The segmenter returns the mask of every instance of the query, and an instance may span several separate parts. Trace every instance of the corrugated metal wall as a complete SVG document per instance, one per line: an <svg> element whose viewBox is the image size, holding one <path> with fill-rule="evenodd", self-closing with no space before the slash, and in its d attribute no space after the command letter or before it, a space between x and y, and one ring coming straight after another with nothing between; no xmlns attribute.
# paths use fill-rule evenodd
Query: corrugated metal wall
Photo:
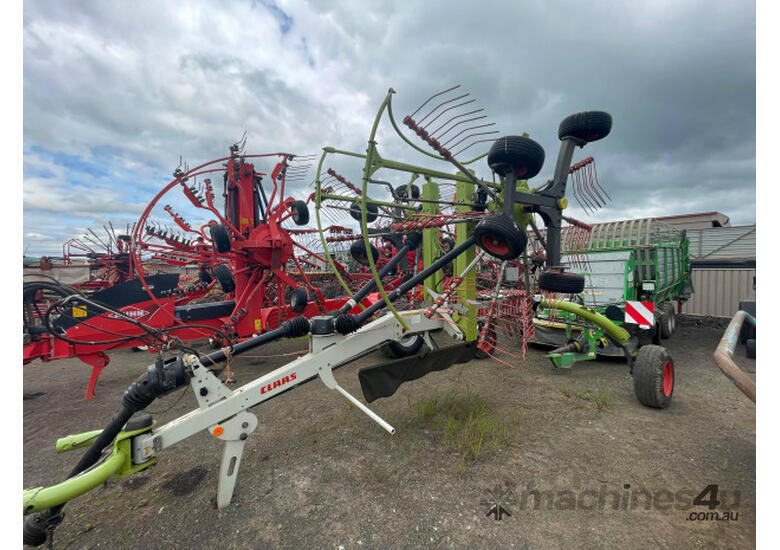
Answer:
<svg viewBox="0 0 780 550"><path fill-rule="evenodd" d="M687 235L690 242L690 255L692 261L716 262L721 261L756 260L756 225L742 226L688 230Z"/></svg>
<svg viewBox="0 0 780 550"><path fill-rule="evenodd" d="M694 290L692 298L683 304L682 313L702 314L727 317L732 317L737 310L740 301L747 300L755 300L755 292L753 288L753 280L757 271L753 268L735 268L731 269L719 268L693 268L692 273L692 279Z"/></svg>

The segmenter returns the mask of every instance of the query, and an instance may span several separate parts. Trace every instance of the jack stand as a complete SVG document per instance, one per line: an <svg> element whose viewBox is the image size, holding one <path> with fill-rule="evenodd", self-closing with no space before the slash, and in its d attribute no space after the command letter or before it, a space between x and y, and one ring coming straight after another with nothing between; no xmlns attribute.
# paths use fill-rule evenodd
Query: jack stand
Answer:
<svg viewBox="0 0 780 550"><path fill-rule="evenodd" d="M102 371L110 362L110 358L103 352L92 354L79 356L80 360L93 367L84 398L85 400L90 399L95 397L94 389L98 379Z"/></svg>
<svg viewBox="0 0 780 550"><path fill-rule="evenodd" d="M220 466L218 485L217 502L218 510L226 507L231 501L246 439L256 429L258 422L256 415L243 411L226 420L210 426L207 430L215 437L226 442ZM202 366L194 356L186 358L187 363L193 370L192 384L200 409L207 409L211 404L231 396L233 392L220 382L218 378Z"/></svg>
<svg viewBox="0 0 780 550"><path fill-rule="evenodd" d="M218 486L217 503L218 509L222 509L230 503L234 489L238 471L246 439L256 429L258 422L257 417L253 414L245 411L238 414L229 420L213 426L209 430L216 438L226 441L220 468Z"/></svg>

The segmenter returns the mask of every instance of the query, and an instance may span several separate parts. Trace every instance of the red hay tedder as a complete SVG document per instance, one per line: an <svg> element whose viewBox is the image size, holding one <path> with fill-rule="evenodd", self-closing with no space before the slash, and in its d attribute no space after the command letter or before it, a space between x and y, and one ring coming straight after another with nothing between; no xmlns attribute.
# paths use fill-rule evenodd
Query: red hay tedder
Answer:
<svg viewBox="0 0 780 550"><path fill-rule="evenodd" d="M306 270L327 265L325 258L308 247L305 238L318 230L301 228L309 222L308 202L285 196L285 182L303 178L309 167L288 153L244 155L240 144L231 145L229 156L189 169L176 168L173 180L153 198L135 225L124 259L134 270L135 277L86 296L53 281L29 281L24 285L24 363L76 357L93 367L85 398L94 397L94 388L101 371L109 362L108 350L146 345L153 353L166 346L181 346L183 342L208 338L217 345L229 346L252 335L275 329L288 318L301 314L310 317L340 308L348 298L326 296L321 289L329 285L313 285ZM181 285L179 273L148 274L143 265L151 260L178 266L198 266L198 280L193 284ZM195 210L197 217L207 221L193 225L167 204L157 209L163 197ZM270 177L270 194L266 193L263 176L251 162L275 160ZM211 178L222 176L224 211L217 209ZM362 280L371 275L350 274L342 264L336 264L343 277ZM221 301L194 303L221 290L225 296ZM331 227L330 234L352 233L348 227ZM373 292L361 302L365 307L380 298ZM320 279L333 275L322 271L316 275ZM157 221L164 211L165 222Z"/></svg>

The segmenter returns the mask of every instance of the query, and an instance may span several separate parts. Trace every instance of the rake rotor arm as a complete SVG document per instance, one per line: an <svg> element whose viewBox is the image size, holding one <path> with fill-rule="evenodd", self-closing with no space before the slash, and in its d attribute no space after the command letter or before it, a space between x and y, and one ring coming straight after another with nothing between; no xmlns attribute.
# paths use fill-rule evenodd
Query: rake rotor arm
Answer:
<svg viewBox="0 0 780 550"><path fill-rule="evenodd" d="M397 288L388 294L388 300L394 301L422 282L434 273L448 264L475 244L476 239L472 236L440 258L425 269L403 283ZM369 318L386 305L385 301L379 300L360 313L355 315L342 314L337 317L336 322L336 328L341 334L348 334L356 330L366 322Z"/></svg>
<svg viewBox="0 0 780 550"><path fill-rule="evenodd" d="M378 278L381 279L391 272L406 256L407 253L416 249L419 245L421 238L419 234L413 233L408 236L406 242L398 249L396 254L378 271ZM363 300L376 286L376 281L372 278L347 301L340 309L335 312L333 316L337 316L348 313L352 308Z"/></svg>

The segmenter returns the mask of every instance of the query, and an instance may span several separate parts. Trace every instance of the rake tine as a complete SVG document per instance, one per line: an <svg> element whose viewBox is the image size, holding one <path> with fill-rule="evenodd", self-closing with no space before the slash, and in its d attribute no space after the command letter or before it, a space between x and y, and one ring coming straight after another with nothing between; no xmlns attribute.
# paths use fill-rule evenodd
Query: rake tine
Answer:
<svg viewBox="0 0 780 550"><path fill-rule="evenodd" d="M416 114L427 104L434 98L456 89L460 87L460 84L444 90L440 92L436 93L431 96L413 112L410 116L414 116Z"/></svg>
<svg viewBox="0 0 780 550"><path fill-rule="evenodd" d="M467 140L477 136L497 134L499 133L498 129L493 131L472 133L468 135L457 142L452 146L453 148L458 145ZM461 152L471 147L476 143L487 141L495 141L495 138L490 140L478 140L472 143L460 150L456 153L452 153L454 157Z"/></svg>
<svg viewBox="0 0 780 550"><path fill-rule="evenodd" d="M418 125L422 124L423 121L443 106L468 96L470 94L466 93L461 95L445 101L435 106L428 114L423 117L418 121Z"/></svg>
<svg viewBox="0 0 780 550"><path fill-rule="evenodd" d="M595 188L593 184L592 173L592 164L588 164L586 168L586 180L589 192L594 201L599 207L603 207L606 203Z"/></svg>
<svg viewBox="0 0 780 550"><path fill-rule="evenodd" d="M579 180L579 176L577 172L574 172L573 177L573 181L572 190L573 194L579 205L586 213L586 214L590 214L589 210L584 204L581 198L581 192L579 188L580 184Z"/></svg>
<svg viewBox="0 0 780 550"><path fill-rule="evenodd" d="M442 143L442 146L446 146L455 139L456 139L462 134L471 130L487 127L496 125L494 121L490 123L482 124L466 128L462 130L453 136L447 141ZM453 147L458 144L461 142L457 142ZM469 138L467 136L464 140ZM495 131L490 133L496 133ZM479 133L475 135L480 135Z"/></svg>
<svg viewBox="0 0 780 550"><path fill-rule="evenodd" d="M583 173L580 171L577 172L578 179L580 196L583 201L588 204L589 208L588 214L591 215L595 213L597 209L597 205L594 205L589 195L588 190Z"/></svg>
<svg viewBox="0 0 780 550"><path fill-rule="evenodd" d="M599 184L597 176L595 162L590 165L591 178L590 180L595 192L599 193L599 195L602 199L604 207L607 203L608 199L611 203L611 199L602 186ZM600 196L603 192L604 197Z"/></svg>
<svg viewBox="0 0 780 550"><path fill-rule="evenodd" d="M480 112L484 111L484 107L476 110L463 113L459 114L452 117L450 119L440 126L430 134L432 137L436 137L436 134L454 120ZM458 122L454 124L449 128L444 131L437 139L441 139L445 135L453 129L461 124L462 124L476 120L487 118L487 114L478 116L463 120Z"/></svg>
<svg viewBox="0 0 780 550"><path fill-rule="evenodd" d="M467 104L474 103L477 99L471 99L455 105L450 106L443 110L432 119L424 126L421 128L425 129L432 124L443 115L447 112ZM451 100L443 103L435 108L437 109L443 105L450 102L455 100ZM468 94L465 94L460 98L468 96ZM454 99L459 99L458 97Z"/></svg>
<svg viewBox="0 0 780 550"><path fill-rule="evenodd" d="M602 187L598 179L596 167L594 162L593 168L594 176L594 181L595 183L598 187L604 194L610 202L612 201L611 197L608 195L604 187Z"/></svg>

